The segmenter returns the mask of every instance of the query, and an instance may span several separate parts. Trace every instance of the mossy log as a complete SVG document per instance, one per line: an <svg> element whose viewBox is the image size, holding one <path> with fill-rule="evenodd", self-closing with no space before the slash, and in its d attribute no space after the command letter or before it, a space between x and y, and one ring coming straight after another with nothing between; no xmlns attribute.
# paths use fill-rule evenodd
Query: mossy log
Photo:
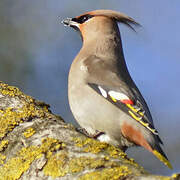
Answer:
<svg viewBox="0 0 180 180"><path fill-rule="evenodd" d="M54 179L71 180L75 179L84 180L111 180L120 179L143 180L172 179L177 179L179 175L174 175L171 177L158 176L150 174L140 166L132 159L128 158L126 154L119 149L115 147L86 137L80 133L70 124L65 123L62 118L50 112L50 106L22 93L18 88L0 82L0 180L14 180L18 179L29 180L47 180Z"/></svg>

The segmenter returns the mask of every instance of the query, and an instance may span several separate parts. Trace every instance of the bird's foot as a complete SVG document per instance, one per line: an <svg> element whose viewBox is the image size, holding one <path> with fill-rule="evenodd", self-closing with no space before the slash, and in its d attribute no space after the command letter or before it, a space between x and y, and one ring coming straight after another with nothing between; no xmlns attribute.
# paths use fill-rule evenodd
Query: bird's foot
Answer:
<svg viewBox="0 0 180 180"><path fill-rule="evenodd" d="M86 129L79 127L75 129L77 130L77 131L87 136L87 137L96 139L103 134L104 134L106 133L102 132L95 130L97 131L93 134L88 133L86 130Z"/></svg>

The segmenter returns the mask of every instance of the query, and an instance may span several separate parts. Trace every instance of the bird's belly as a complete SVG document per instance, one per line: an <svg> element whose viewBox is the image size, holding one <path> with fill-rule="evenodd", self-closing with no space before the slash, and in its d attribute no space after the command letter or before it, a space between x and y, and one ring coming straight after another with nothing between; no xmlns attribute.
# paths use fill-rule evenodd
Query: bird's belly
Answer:
<svg viewBox="0 0 180 180"><path fill-rule="evenodd" d="M85 128L88 133L93 134L97 131L96 130L107 133L109 135L115 139L120 140L121 136L121 127L122 123L128 119L129 119L129 116L119 109L114 105L108 101L103 97L97 93L87 85L82 87L81 90L74 88L69 88L69 101L71 109L72 112L75 118L80 125L81 127Z"/></svg>

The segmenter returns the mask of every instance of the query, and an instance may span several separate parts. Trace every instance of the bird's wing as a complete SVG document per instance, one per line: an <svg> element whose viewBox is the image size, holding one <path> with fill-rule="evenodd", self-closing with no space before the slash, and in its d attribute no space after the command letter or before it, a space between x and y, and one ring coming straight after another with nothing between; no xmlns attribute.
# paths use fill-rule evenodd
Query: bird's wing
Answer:
<svg viewBox="0 0 180 180"><path fill-rule="evenodd" d="M114 88L109 86L109 87L98 84L88 83L91 88L92 88L98 93L117 107L124 111L127 114L137 121L142 125L151 131L153 134L158 135L158 133L156 129L155 129L153 125L147 117L145 113L145 109L142 105L140 101L136 99L136 97L132 98L135 100L133 100L116 88L114 89Z"/></svg>
<svg viewBox="0 0 180 180"><path fill-rule="evenodd" d="M142 96L130 77L128 71L127 72L130 79L122 79L117 69L117 64L109 63L108 65L108 61L106 61L102 59L95 56L89 56L84 62L88 70L88 74L87 81L88 85L107 100L130 116L135 120L145 127L155 135L157 135L157 136L161 144L163 142L159 139L157 130L154 127L151 115L150 114L149 110Z"/></svg>
<svg viewBox="0 0 180 180"><path fill-rule="evenodd" d="M144 147L151 152L160 160L172 170L172 166L169 161L167 157L161 148L159 143L163 144L159 136L157 131L154 127L151 115L147 105L145 101L140 92L132 80L124 63L119 64L114 62L109 63L108 59L104 60L95 56L90 56L83 62L87 68L88 74L86 78L86 82L91 88L108 101L114 105L122 110L136 121L149 130L153 134L154 139L145 139L141 133L137 132L130 125L126 130L129 132L123 132L124 135L128 137L134 142ZM137 139L137 134L144 138L140 139ZM118 68L124 68L120 70ZM133 131L129 131L129 130L133 129Z"/></svg>

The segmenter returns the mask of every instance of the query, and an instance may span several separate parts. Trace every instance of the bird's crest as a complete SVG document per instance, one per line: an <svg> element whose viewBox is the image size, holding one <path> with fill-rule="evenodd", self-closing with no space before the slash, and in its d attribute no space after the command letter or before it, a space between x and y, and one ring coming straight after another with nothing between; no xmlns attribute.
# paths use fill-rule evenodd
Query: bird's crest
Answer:
<svg viewBox="0 0 180 180"><path fill-rule="evenodd" d="M130 17L124 14L125 13L116 12L118 11L108 10L96 10L88 12L87 12L81 15L76 17L77 18L84 17L85 15L98 16L105 16L113 19L117 21L118 22L122 23L126 25L135 31L134 27L132 25L138 26L142 26L140 24Z"/></svg>

